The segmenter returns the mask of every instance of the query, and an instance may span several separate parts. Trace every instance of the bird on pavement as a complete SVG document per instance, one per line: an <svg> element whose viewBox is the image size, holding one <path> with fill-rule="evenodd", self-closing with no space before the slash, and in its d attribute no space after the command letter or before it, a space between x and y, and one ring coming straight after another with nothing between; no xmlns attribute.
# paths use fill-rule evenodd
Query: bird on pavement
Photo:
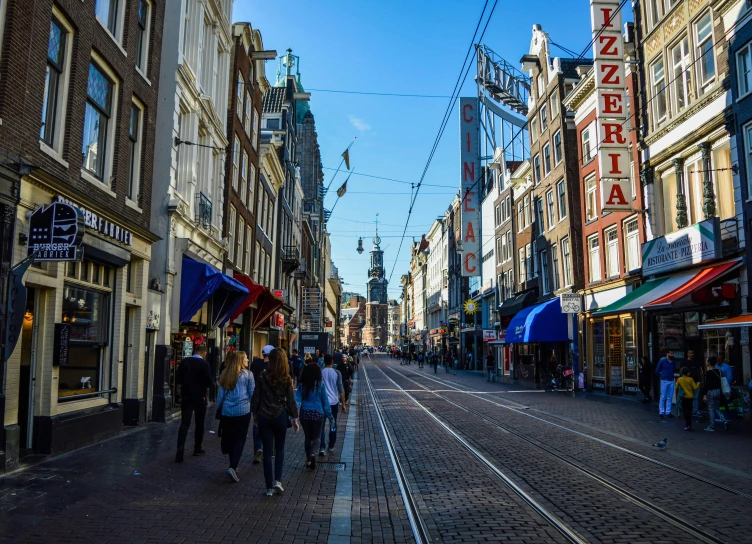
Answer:
<svg viewBox="0 0 752 544"><path fill-rule="evenodd" d="M664 438L662 441L652 444L652 446L662 449L666 447L667 443L667 438Z"/></svg>

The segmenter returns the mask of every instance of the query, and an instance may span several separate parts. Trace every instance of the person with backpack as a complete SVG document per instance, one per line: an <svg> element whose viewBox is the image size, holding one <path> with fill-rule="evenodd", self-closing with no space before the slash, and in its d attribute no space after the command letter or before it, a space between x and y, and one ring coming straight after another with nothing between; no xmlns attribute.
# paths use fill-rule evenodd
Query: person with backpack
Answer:
<svg viewBox="0 0 752 544"><path fill-rule="evenodd" d="M672 398L674 390L674 374L676 369L676 365L674 359L674 350L669 350L666 354L666 356L661 359L656 367L655 374L659 376L660 382L659 418L663 419L665 417L673 418L672 409Z"/></svg>
<svg viewBox="0 0 752 544"><path fill-rule="evenodd" d="M347 356L344 353L336 367L342 376L345 398L345 403L349 402L350 395L352 388L353 376L354 372L352 367L347 360Z"/></svg>
<svg viewBox="0 0 752 544"><path fill-rule="evenodd" d="M262 349L262 358L254 358L250 366L250 370L253 375L255 384L257 385L260 379L261 373L267 369L269 361L269 355L275 348L271 345L265 345ZM263 455L263 444L259 434L258 426L254 425L252 431L253 439L254 455L253 464L256 465L261 463Z"/></svg>
<svg viewBox="0 0 752 544"><path fill-rule="evenodd" d="M716 413L719 420L724 426L724 430L728 428L728 423L720 409L720 403L722 394L723 382L726 378L716 366L716 357L709 357L706 362L705 382L702 389L703 399L707 405L709 421L704 430L710 432L715 432L715 427Z"/></svg>
<svg viewBox="0 0 752 544"><path fill-rule="evenodd" d="M327 392L322 380L322 373L318 365L306 365L301 375L299 384L296 391L296 401L300 403L300 421L305 437L304 445L306 458L306 466L313 471L316 467L316 453L319 448L323 426L327 418L333 421L334 419L330 406Z"/></svg>
<svg viewBox="0 0 752 544"><path fill-rule="evenodd" d="M237 484L240 480L237 471L238 466L245 444L251 419L251 412L250 403L255 386L253 374L248 370L248 359L246 353L242 351L228 353L225 362L225 367L220 376L217 400L217 417L220 421L222 431L221 436L221 447L222 453L229 456L229 466L226 471L230 479Z"/></svg>

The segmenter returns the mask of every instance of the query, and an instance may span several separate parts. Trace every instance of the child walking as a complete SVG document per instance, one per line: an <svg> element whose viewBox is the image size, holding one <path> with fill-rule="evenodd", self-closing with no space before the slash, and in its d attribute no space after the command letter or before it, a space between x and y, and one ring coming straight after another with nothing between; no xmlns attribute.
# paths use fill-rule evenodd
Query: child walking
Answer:
<svg viewBox="0 0 752 544"><path fill-rule="evenodd" d="M683 393L681 400L681 407L685 422L684 431L692 431L693 402L696 392L700 387L690 375L689 367L683 366L680 371L681 376L677 379L675 387L677 392Z"/></svg>

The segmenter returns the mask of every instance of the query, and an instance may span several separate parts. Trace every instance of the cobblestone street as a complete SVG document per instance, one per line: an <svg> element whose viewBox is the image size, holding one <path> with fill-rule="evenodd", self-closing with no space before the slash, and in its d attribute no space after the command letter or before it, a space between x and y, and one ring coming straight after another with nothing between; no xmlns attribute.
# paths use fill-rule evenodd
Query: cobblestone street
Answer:
<svg viewBox="0 0 752 544"><path fill-rule="evenodd" d="M10 542L416 542L749 542L750 457L749 422L742 421L730 433L682 433L678 422L659 422L650 408L638 403L522 390L488 382L478 373L436 374L429 367L401 366L396 360L376 354L361 365L350 412L340 418L337 447L313 473L305 469L301 435L288 434L283 494L265 498L262 467L252 465L249 446L239 468L240 484L229 483L224 472L226 461L220 453L213 420L208 418L204 457L188 457L182 466L173 462L177 421L130 431L105 443L31 465L0 480L0 536ZM667 436L669 446L661 452L650 444Z"/></svg>

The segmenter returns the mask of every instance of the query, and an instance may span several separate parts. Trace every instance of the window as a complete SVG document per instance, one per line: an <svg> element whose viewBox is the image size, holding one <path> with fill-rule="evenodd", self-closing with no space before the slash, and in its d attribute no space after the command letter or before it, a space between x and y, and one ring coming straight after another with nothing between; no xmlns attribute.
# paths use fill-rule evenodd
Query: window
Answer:
<svg viewBox="0 0 752 544"><path fill-rule="evenodd" d="M501 243L501 254L498 260L500 262L506 262L508 259L508 250L506 242L506 233L505 233L500 237Z"/></svg>
<svg viewBox="0 0 752 544"><path fill-rule="evenodd" d="M261 249L260 246L260 242L257 241L255 244L254 263L253 278L256 283L259 283L260 257L260 253Z"/></svg>
<svg viewBox="0 0 752 544"><path fill-rule="evenodd" d="M141 157L142 141L143 109L134 101L131 108L129 130L128 179L127 197L134 202L139 202Z"/></svg>
<svg viewBox="0 0 752 544"><path fill-rule="evenodd" d="M253 147L256 151L258 148L259 126L259 119L258 114L256 109L254 107L253 112L253 121L252 130L253 132L251 137Z"/></svg>
<svg viewBox="0 0 752 544"><path fill-rule="evenodd" d="M502 238L496 238L495 257L497 263L501 262L502 260L501 239Z"/></svg>
<svg viewBox="0 0 752 544"><path fill-rule="evenodd" d="M541 133L547 130L548 123L547 112L547 108L546 104L543 104L540 109L539 115L540 113L541 129Z"/></svg>
<svg viewBox="0 0 752 544"><path fill-rule="evenodd" d="M550 103L551 114L551 118L552 120L556 118L558 116L559 112L559 106L557 96L552 96ZM555 91L556 94L559 91Z"/></svg>
<svg viewBox="0 0 752 544"><path fill-rule="evenodd" d="M555 215L554 195L552 190L549 190L546 194L547 210L549 230L553 228L556 224Z"/></svg>
<svg viewBox="0 0 752 544"><path fill-rule="evenodd" d="M590 126L582 131L581 136L582 144L583 160L583 164L590 162L593 158L591 147L590 130Z"/></svg>
<svg viewBox="0 0 752 544"><path fill-rule="evenodd" d="M615 227L605 232L605 237L607 246L606 259L606 269L608 278L618 277L620 272L619 269L619 253L618 234Z"/></svg>
<svg viewBox="0 0 752 544"><path fill-rule="evenodd" d="M549 273L548 254L546 250L542 250L540 253L540 268L542 276L542 290L543 294L549 293L550 288L549 281Z"/></svg>
<svg viewBox="0 0 752 544"><path fill-rule="evenodd" d="M243 120L243 113L244 87L245 87L241 71L238 73L237 81L236 85L237 89L236 94L236 112L238 119Z"/></svg>
<svg viewBox="0 0 752 544"><path fill-rule="evenodd" d="M587 238L588 244L589 270L589 282L597 282L601 280L601 263L599 239L597 234Z"/></svg>
<svg viewBox="0 0 752 544"><path fill-rule="evenodd" d="M512 231L510 230L506 232L507 242L507 248L508 255L507 260L512 260L513 258L513 248Z"/></svg>
<svg viewBox="0 0 752 544"><path fill-rule="evenodd" d="M268 282L268 286L270 286L271 287L273 282L272 277L271 256L268 254L266 254L266 277Z"/></svg>
<svg viewBox="0 0 752 544"><path fill-rule="evenodd" d="M238 182L240 190L240 199L242 202L246 202L247 196L247 178L246 180L248 161L248 153L244 150L243 150L239 174L239 180Z"/></svg>
<svg viewBox="0 0 752 544"><path fill-rule="evenodd" d="M585 179L586 197L586 221L589 221L597 217L596 181L595 175L592 175Z"/></svg>
<svg viewBox="0 0 752 544"><path fill-rule="evenodd" d="M243 269L245 274L250 275L251 273L251 269L250 262L251 256L252 232L252 228L249 224L246 228L246 233L244 249L244 265Z"/></svg>
<svg viewBox="0 0 752 544"><path fill-rule="evenodd" d="M713 80L715 76L715 62L713 42L712 13L708 12L696 23L696 38L697 48L696 53L698 69L698 86L699 94L702 94Z"/></svg>
<svg viewBox="0 0 752 544"><path fill-rule="evenodd" d="M541 175L540 162L540 155L536 154L533 160L533 168L534 180L536 184L540 183L542 179Z"/></svg>
<svg viewBox="0 0 752 544"><path fill-rule="evenodd" d="M560 130L555 133L553 138L554 146L554 164L557 165L562 161L562 149L561 132Z"/></svg>
<svg viewBox="0 0 752 544"><path fill-rule="evenodd" d="M566 194L565 183L563 179L557 183L558 204L559 210L559 219L560 221L566 218L567 214Z"/></svg>
<svg viewBox="0 0 752 544"><path fill-rule="evenodd" d="M666 118L667 112L666 85L664 64L663 59L660 59L651 66L652 88L652 96L653 108L654 124L658 124Z"/></svg>
<svg viewBox="0 0 752 544"><path fill-rule="evenodd" d="M544 76L542 72L540 72L537 76L537 84L538 98L542 97L545 93L545 85Z"/></svg>
<svg viewBox="0 0 752 544"><path fill-rule="evenodd" d="M95 0L95 11L96 15L113 36L117 36L117 32L119 32L118 23L118 7L119 0Z"/></svg>
<svg viewBox="0 0 752 544"><path fill-rule="evenodd" d="M280 120L278 119L268 119L264 122L266 123L266 128L269 130L280 130Z"/></svg>
<svg viewBox="0 0 752 544"><path fill-rule="evenodd" d="M151 12L151 4L146 0L139 0L139 4L137 16L137 43L136 60L138 69L146 76L148 68L149 46L149 39Z"/></svg>
<svg viewBox="0 0 752 544"><path fill-rule="evenodd" d="M256 170L255 166L249 160L248 191L246 205L249 210L253 214L252 205L253 207L255 185L256 181Z"/></svg>
<svg viewBox="0 0 752 544"><path fill-rule="evenodd" d="M552 245L551 250L551 257L552 273L553 285L552 285L554 292L560 288L559 265L558 252L558 248L556 245Z"/></svg>
<svg viewBox="0 0 752 544"><path fill-rule="evenodd" d="M519 202L517 208L517 216L518 228L518 232L520 232L524 229L524 225L523 206L522 202Z"/></svg>
<svg viewBox="0 0 752 544"><path fill-rule="evenodd" d="M505 200L506 206L506 219L511 219L512 211L512 203L511 196L507 196Z"/></svg>
<svg viewBox="0 0 752 544"><path fill-rule="evenodd" d="M672 91L673 107L673 111L678 111L684 108L688 104L691 99L692 91L691 72L689 69L690 65L689 40L688 36L684 36L671 50L671 55L673 74L673 87Z"/></svg>
<svg viewBox="0 0 752 544"><path fill-rule="evenodd" d="M741 98L752 90L752 43L748 43L747 45L737 52L736 57L737 61L736 66L738 85L738 93Z"/></svg>
<svg viewBox="0 0 752 544"><path fill-rule="evenodd" d="M244 250L245 245L244 237L246 229L245 221L241 215L238 219L237 242L237 265L241 269L245 259Z"/></svg>
<svg viewBox="0 0 752 544"><path fill-rule="evenodd" d="M530 199L529 195L525 195L523 200L524 204L524 216L525 228L531 225L532 221L531 218Z"/></svg>
<svg viewBox="0 0 752 544"><path fill-rule="evenodd" d="M59 141L55 142L57 133L62 136L62 131L58 130L59 117L63 116L64 100L64 76L67 70L67 47L69 32L54 16L50 23L50 31L48 41L46 74L42 108L40 138L45 144L58 150L61 148Z"/></svg>
<svg viewBox="0 0 752 544"><path fill-rule="evenodd" d="M551 170L551 163L550 146L549 142L544 145L543 151L544 159L543 163L544 169L544 175L548 175Z"/></svg>
<svg viewBox="0 0 752 544"><path fill-rule="evenodd" d="M530 131L531 139L534 143L536 141L538 137L538 132L537 119L534 115L529 121L529 129Z"/></svg>
<svg viewBox="0 0 752 544"><path fill-rule="evenodd" d="M501 222L501 205L496 205L495 208L495 213L494 217L495 221L495 226L499 226Z"/></svg>
<svg viewBox="0 0 752 544"><path fill-rule="evenodd" d="M569 239L564 237L561 241L562 254L564 271L564 287L568 287L572 285L571 257Z"/></svg>
<svg viewBox="0 0 752 544"><path fill-rule="evenodd" d="M232 187L237 194L238 190L238 183L240 155L240 145L239 140L236 135L234 138L233 149L232 170L231 177Z"/></svg>
<svg viewBox="0 0 752 544"><path fill-rule="evenodd" d="M93 174L96 178L109 184L105 177L105 167L107 156L107 149L110 145L108 141L108 126L112 116L113 83L102 71L97 65L91 62L88 76L82 151L84 169Z"/></svg>
<svg viewBox="0 0 752 544"><path fill-rule="evenodd" d="M518 251L519 261L519 273L520 279L519 278L520 284L525 283L526 279L526 273L525 252L525 248L520 247Z"/></svg>
<svg viewBox="0 0 752 544"><path fill-rule="evenodd" d="M247 92L245 97L244 116L244 129L246 134L250 139L251 135L251 123L252 115L251 111L252 107L252 101L250 93Z"/></svg>
<svg viewBox="0 0 752 544"><path fill-rule="evenodd" d="M533 255L531 247L531 244L526 244L525 249L525 265L526 275L528 279L532 279L534 276L532 256Z"/></svg>
<svg viewBox="0 0 752 544"><path fill-rule="evenodd" d="M648 17L650 22L651 28L655 26L660 20L664 14L664 0L649 0L646 4L646 8L648 12Z"/></svg>
<svg viewBox="0 0 752 544"><path fill-rule="evenodd" d="M236 218L236 208L230 204L229 218L228 225L228 258L230 262L235 262L235 240Z"/></svg>
<svg viewBox="0 0 752 544"><path fill-rule="evenodd" d="M626 221L624 226L625 248L625 257L626 271L628 272L636 270L640 268L640 248L638 222L637 218Z"/></svg>
<svg viewBox="0 0 752 544"><path fill-rule="evenodd" d="M542 198L536 198L535 201L535 205L537 218L536 219L538 223L538 235L542 234L545 230L544 221L544 217L543 202Z"/></svg>

